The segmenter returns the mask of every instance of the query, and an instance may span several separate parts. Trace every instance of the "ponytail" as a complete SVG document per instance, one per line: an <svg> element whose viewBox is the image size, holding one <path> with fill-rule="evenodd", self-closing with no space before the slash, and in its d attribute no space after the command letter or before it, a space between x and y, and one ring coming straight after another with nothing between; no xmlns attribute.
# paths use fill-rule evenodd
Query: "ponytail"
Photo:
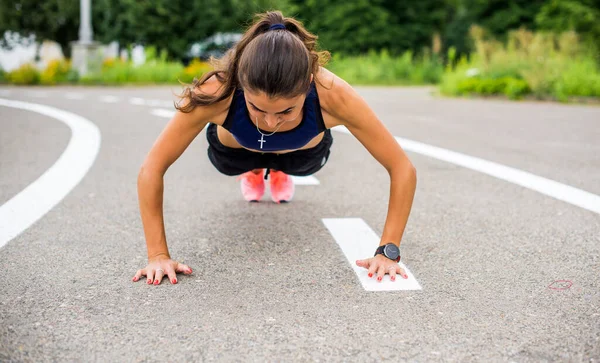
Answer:
<svg viewBox="0 0 600 363"><path fill-rule="evenodd" d="M327 51L317 52L317 36L307 31L300 22L292 18L285 18L279 10L255 15L256 19L244 34L239 42L220 59L211 58L213 70L204 74L200 79L194 79L192 84L187 86L179 96L181 100L187 100L187 102L176 104L176 109L182 112L191 112L195 107L215 104L229 97L239 87L263 92L270 97L292 97L307 91L310 84L310 74L317 75L319 68L328 62L330 55ZM206 94L202 92L193 92L214 75L222 85L216 94Z"/></svg>

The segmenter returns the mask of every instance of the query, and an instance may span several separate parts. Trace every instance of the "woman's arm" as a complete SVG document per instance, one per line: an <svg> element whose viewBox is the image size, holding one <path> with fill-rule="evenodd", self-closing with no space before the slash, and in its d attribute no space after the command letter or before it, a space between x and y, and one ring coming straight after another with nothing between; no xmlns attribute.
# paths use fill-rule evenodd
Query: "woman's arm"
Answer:
<svg viewBox="0 0 600 363"><path fill-rule="evenodd" d="M359 141L370 153L387 171L390 177L390 193L388 211L383 233L381 237L380 246L391 242L399 246L408 220L416 188L416 170L398 143L364 100L354 89L340 78L336 77L328 112L335 116Z"/></svg>
<svg viewBox="0 0 600 363"><path fill-rule="evenodd" d="M211 113L198 108L190 113L177 112L159 136L145 159L139 172L137 181L139 204L149 259L162 254L170 259L166 239L163 215L163 192L164 188L163 177L167 170L179 157L206 125Z"/></svg>

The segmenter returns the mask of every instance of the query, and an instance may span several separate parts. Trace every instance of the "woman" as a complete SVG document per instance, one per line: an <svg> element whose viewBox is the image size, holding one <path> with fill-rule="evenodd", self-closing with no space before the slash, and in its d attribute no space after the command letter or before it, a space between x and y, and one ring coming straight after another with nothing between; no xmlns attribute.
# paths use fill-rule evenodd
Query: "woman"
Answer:
<svg viewBox="0 0 600 363"><path fill-rule="evenodd" d="M162 206L164 173L207 124L208 157L217 170L227 175L239 175L243 197L249 201L259 201L265 190L264 180L269 179L272 198L277 203L291 201L295 187L289 175L309 175L321 169L328 159L332 139L330 128L344 125L388 171L391 181L388 213L380 245L373 257L356 261L357 265L369 269L369 278L376 274L379 282L387 272L393 281L398 274L407 279L406 273L399 266L399 246L411 208L416 185L415 169L399 145L365 102L346 82L324 68L329 53L316 51L316 37L307 31L301 23L278 12L268 12L259 16L234 49L216 64L215 70L207 74L184 91L176 114L164 129L144 161L138 176L138 190L141 214L148 251L148 265L135 274L133 282L146 275L148 284L159 284L166 273L172 284L177 283L176 273L192 274L191 267L170 259L166 242Z"/></svg>

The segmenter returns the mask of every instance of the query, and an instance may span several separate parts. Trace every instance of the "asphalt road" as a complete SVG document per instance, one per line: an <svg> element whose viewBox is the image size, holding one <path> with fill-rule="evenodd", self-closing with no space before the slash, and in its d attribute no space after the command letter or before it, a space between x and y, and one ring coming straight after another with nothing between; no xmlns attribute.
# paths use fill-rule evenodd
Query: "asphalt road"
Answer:
<svg viewBox="0 0 600 363"><path fill-rule="evenodd" d="M297 187L293 203L277 205L266 200L252 205L243 201L236 178L219 174L208 161L204 131L166 174L164 214L171 257L192 267L194 274L179 277L176 286L165 280L158 287L130 281L136 270L146 265L146 249L137 205L136 176L143 159L168 119L151 113L158 108L167 109L177 88L41 88L1 87L0 98L52 106L86 118L98 127L102 138L99 153L85 177L65 198L29 228L0 248L0 361L129 361L495 361L600 361L600 214L473 170L408 151L417 170L418 186L413 208L401 247L402 257L423 290L366 292L339 247L323 224L322 218L362 218L379 236L386 217L389 180L385 171L351 135L335 133L330 161L316 176L321 184ZM591 106L438 98L427 88L357 88L394 135L503 164L595 194L600 194L600 108ZM33 111L0 106L0 207L44 173L64 153L72 131L60 121Z"/></svg>

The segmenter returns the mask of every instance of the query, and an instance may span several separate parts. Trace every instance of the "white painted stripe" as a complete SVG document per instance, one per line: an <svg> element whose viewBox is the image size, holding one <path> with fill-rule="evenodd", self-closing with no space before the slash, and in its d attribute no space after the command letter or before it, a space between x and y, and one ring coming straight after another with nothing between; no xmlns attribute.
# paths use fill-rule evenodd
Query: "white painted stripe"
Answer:
<svg viewBox="0 0 600 363"><path fill-rule="evenodd" d="M404 150L410 151L477 171L526 188L588 210L600 214L600 196L531 173L479 158L399 137L394 137ZM349 130L343 126L335 126L332 130L344 133L350 134Z"/></svg>
<svg viewBox="0 0 600 363"><path fill-rule="evenodd" d="M66 93L64 96L65 98L73 100L81 100L85 98L85 97L83 94L79 93Z"/></svg>
<svg viewBox="0 0 600 363"><path fill-rule="evenodd" d="M165 107L171 109L175 108L174 107L174 103L173 101L169 101L154 99L148 99L150 100L146 100L146 105L153 107Z"/></svg>
<svg viewBox="0 0 600 363"><path fill-rule="evenodd" d="M153 107L163 107L172 108L174 107L174 103L172 101L168 101L155 99L147 99L137 98L133 97L135 98L130 98L129 102L134 105L143 105Z"/></svg>
<svg viewBox="0 0 600 363"><path fill-rule="evenodd" d="M109 103L116 103L120 100L118 97L110 95L105 95L107 96L102 96L98 99L102 102Z"/></svg>
<svg viewBox="0 0 600 363"><path fill-rule="evenodd" d="M153 115L161 117L169 118L169 119L173 117L175 115L176 111L169 110L163 109L153 109L149 112Z"/></svg>
<svg viewBox="0 0 600 363"><path fill-rule="evenodd" d="M394 282L390 280L388 275L379 283L376 278L369 278L367 269L357 266L355 261L372 257L379 244L380 239L372 229L360 218L324 218L322 221L340 247L357 276L364 289L368 291L386 291L409 290L421 290L422 288L408 268L401 261L399 264L405 271L408 276L408 280L398 276Z"/></svg>
<svg viewBox="0 0 600 363"><path fill-rule="evenodd" d="M57 119L70 127L72 135L66 148L56 162L42 175L18 194L4 204L0 206L0 248L24 231L42 217L62 200L82 179L92 165L99 151L101 140L100 130L90 121L78 115L52 107L32 103L0 99L0 105L32 111Z"/></svg>
<svg viewBox="0 0 600 363"><path fill-rule="evenodd" d="M129 101L130 104L137 105L145 105L145 100L140 98L130 98Z"/></svg>
<svg viewBox="0 0 600 363"><path fill-rule="evenodd" d="M303 177L297 176L292 176L293 183L296 185L318 185L320 184L319 180L315 177L311 175L309 176L301 176Z"/></svg>

